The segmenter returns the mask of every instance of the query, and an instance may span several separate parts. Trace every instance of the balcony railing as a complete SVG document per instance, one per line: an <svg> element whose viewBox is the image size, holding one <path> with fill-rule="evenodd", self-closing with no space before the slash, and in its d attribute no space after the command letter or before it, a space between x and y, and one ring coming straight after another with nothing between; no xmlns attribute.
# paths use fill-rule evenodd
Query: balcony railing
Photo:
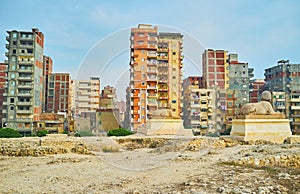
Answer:
<svg viewBox="0 0 300 194"><path fill-rule="evenodd" d="M29 76L20 76L19 75L18 80L26 80L30 81L33 80L33 77Z"/></svg>
<svg viewBox="0 0 300 194"><path fill-rule="evenodd" d="M32 105L32 102L24 102L18 101L17 104L19 106L28 106Z"/></svg>
<svg viewBox="0 0 300 194"><path fill-rule="evenodd" d="M17 110L17 113L24 114L31 114L34 112L31 110Z"/></svg>
<svg viewBox="0 0 300 194"><path fill-rule="evenodd" d="M157 85L153 86L147 85L147 89L157 89Z"/></svg>

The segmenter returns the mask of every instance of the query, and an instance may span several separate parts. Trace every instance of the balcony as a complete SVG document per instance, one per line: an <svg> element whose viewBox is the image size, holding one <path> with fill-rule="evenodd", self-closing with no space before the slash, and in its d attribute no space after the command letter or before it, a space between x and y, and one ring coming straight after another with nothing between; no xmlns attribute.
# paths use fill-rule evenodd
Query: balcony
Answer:
<svg viewBox="0 0 300 194"><path fill-rule="evenodd" d="M153 74L157 74L157 70L155 69L147 69L147 73Z"/></svg>
<svg viewBox="0 0 300 194"><path fill-rule="evenodd" d="M132 92L131 97L134 98L139 98L140 96L139 92L138 94L133 94Z"/></svg>
<svg viewBox="0 0 300 194"><path fill-rule="evenodd" d="M161 75L168 75L168 72L166 71L159 71L158 74Z"/></svg>
<svg viewBox="0 0 300 194"><path fill-rule="evenodd" d="M31 37L26 36L22 36L21 35L20 40L31 41L35 40L34 39L32 35Z"/></svg>
<svg viewBox="0 0 300 194"><path fill-rule="evenodd" d="M147 55L147 57L152 58L156 58L157 57L157 53L155 51L154 53L148 52Z"/></svg>
<svg viewBox="0 0 300 194"><path fill-rule="evenodd" d="M33 77L29 76L20 76L19 75L18 80L29 81L33 81Z"/></svg>
<svg viewBox="0 0 300 194"><path fill-rule="evenodd" d="M166 79L159 79L158 82L163 83L168 83L168 80Z"/></svg>
<svg viewBox="0 0 300 194"><path fill-rule="evenodd" d="M285 106L276 106L276 109L281 110L285 109Z"/></svg>
<svg viewBox="0 0 300 194"><path fill-rule="evenodd" d="M147 63L148 67L149 65L153 66L151 65L156 66L158 64L156 60L148 60Z"/></svg>
<svg viewBox="0 0 300 194"><path fill-rule="evenodd" d="M291 106L291 110L300 110L300 106Z"/></svg>
<svg viewBox="0 0 300 194"><path fill-rule="evenodd" d="M23 97L24 96L25 97L34 95L30 92L20 92L22 93L19 92L17 96L19 96Z"/></svg>
<svg viewBox="0 0 300 194"><path fill-rule="evenodd" d="M16 112L20 114L31 114L34 112L31 110L17 110Z"/></svg>
<svg viewBox="0 0 300 194"><path fill-rule="evenodd" d="M140 106L142 104L139 102L135 102L131 101L131 106Z"/></svg>
<svg viewBox="0 0 300 194"><path fill-rule="evenodd" d="M32 104L32 102L24 102L18 101L17 104L19 106L31 106Z"/></svg>
<svg viewBox="0 0 300 194"><path fill-rule="evenodd" d="M181 54L180 59L183 60L184 58L183 54L182 56Z"/></svg>
<svg viewBox="0 0 300 194"><path fill-rule="evenodd" d="M9 49L9 44L6 44L6 49Z"/></svg>
<svg viewBox="0 0 300 194"><path fill-rule="evenodd" d="M291 117L292 118L300 118L300 114L291 114L290 118Z"/></svg>
<svg viewBox="0 0 300 194"><path fill-rule="evenodd" d="M6 36L6 40L9 41L10 41L10 37L8 36Z"/></svg>
<svg viewBox="0 0 300 194"><path fill-rule="evenodd" d="M11 104L6 101L3 101L3 104L1 105L6 106L8 105Z"/></svg>
<svg viewBox="0 0 300 194"><path fill-rule="evenodd" d="M152 85L147 85L147 89L157 89L157 85L151 86Z"/></svg>
<svg viewBox="0 0 300 194"><path fill-rule="evenodd" d="M6 114L7 112L7 110L6 109L2 109L2 114Z"/></svg>
<svg viewBox="0 0 300 194"><path fill-rule="evenodd" d="M5 52L5 56L8 57L9 55L9 53L7 52Z"/></svg>
<svg viewBox="0 0 300 194"><path fill-rule="evenodd" d="M20 48L33 48L33 44L20 44Z"/></svg>
<svg viewBox="0 0 300 194"><path fill-rule="evenodd" d="M131 110L131 114L140 114L140 110Z"/></svg>
<svg viewBox="0 0 300 194"><path fill-rule="evenodd" d="M7 96L8 95L6 91L4 94L3 92L3 96Z"/></svg>
<svg viewBox="0 0 300 194"><path fill-rule="evenodd" d="M157 58L159 60L168 60L168 56L164 55L158 55Z"/></svg>
<svg viewBox="0 0 300 194"><path fill-rule="evenodd" d="M153 102L149 101L147 103L148 106L155 106L156 107L157 106L157 102Z"/></svg>
<svg viewBox="0 0 300 194"><path fill-rule="evenodd" d="M33 71L33 69L31 68L22 68L17 71L22 72L27 73L25 72L32 73Z"/></svg>
<svg viewBox="0 0 300 194"><path fill-rule="evenodd" d="M300 102L300 98L292 98L291 97L290 102Z"/></svg>
<svg viewBox="0 0 300 194"><path fill-rule="evenodd" d="M157 90L162 91L168 91L168 88L166 87L161 87Z"/></svg>
<svg viewBox="0 0 300 194"><path fill-rule="evenodd" d="M29 117L25 118L16 118L16 121L19 122L32 122L32 118L27 118Z"/></svg>
<svg viewBox="0 0 300 194"><path fill-rule="evenodd" d="M157 96L157 93L147 93L147 97L154 98L158 97Z"/></svg>
<svg viewBox="0 0 300 194"><path fill-rule="evenodd" d="M148 44L148 48L151 49L157 49L158 48L156 44Z"/></svg>
<svg viewBox="0 0 300 194"><path fill-rule="evenodd" d="M32 56L33 58L34 54L35 53L21 53L18 55L23 56Z"/></svg>
<svg viewBox="0 0 300 194"><path fill-rule="evenodd" d="M25 65L33 65L34 63L34 61L30 61L26 60L28 61L21 61L23 60L17 62L20 64Z"/></svg>
<svg viewBox="0 0 300 194"><path fill-rule="evenodd" d="M168 52L168 47L158 47L158 51L161 52Z"/></svg>
<svg viewBox="0 0 300 194"><path fill-rule="evenodd" d="M164 96L162 95L157 98L161 99L168 99L168 96Z"/></svg>
<svg viewBox="0 0 300 194"><path fill-rule="evenodd" d="M147 76L147 81L157 81L157 77L155 76Z"/></svg>

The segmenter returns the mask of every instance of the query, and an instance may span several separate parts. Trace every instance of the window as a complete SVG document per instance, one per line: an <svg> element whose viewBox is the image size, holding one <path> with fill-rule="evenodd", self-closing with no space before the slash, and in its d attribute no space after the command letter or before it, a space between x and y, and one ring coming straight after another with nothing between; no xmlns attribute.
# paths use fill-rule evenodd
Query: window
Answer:
<svg viewBox="0 0 300 194"><path fill-rule="evenodd" d="M143 33L139 33L139 37L144 37L144 34Z"/></svg>
<svg viewBox="0 0 300 194"><path fill-rule="evenodd" d="M15 81L11 81L11 86L15 87L13 86L15 86Z"/></svg>
<svg viewBox="0 0 300 194"><path fill-rule="evenodd" d="M142 82L142 86L145 86L145 82Z"/></svg>
<svg viewBox="0 0 300 194"><path fill-rule="evenodd" d="M12 106L10 106L10 110L14 110L14 107Z"/></svg>
<svg viewBox="0 0 300 194"><path fill-rule="evenodd" d="M14 98L10 98L10 103L14 103Z"/></svg>
<svg viewBox="0 0 300 194"><path fill-rule="evenodd" d="M16 49L13 49L13 54L16 54Z"/></svg>
<svg viewBox="0 0 300 194"><path fill-rule="evenodd" d="M12 37L13 35L13 38L17 38L17 33L13 33Z"/></svg>
<svg viewBox="0 0 300 194"><path fill-rule="evenodd" d="M176 79L176 76L173 76L173 79Z"/></svg>
<svg viewBox="0 0 300 194"><path fill-rule="evenodd" d="M141 69L144 70L144 66L141 66Z"/></svg>
<svg viewBox="0 0 300 194"><path fill-rule="evenodd" d="M141 53L144 54L145 54L145 50L142 50Z"/></svg>
<svg viewBox="0 0 300 194"><path fill-rule="evenodd" d="M11 75L11 78L15 78L15 74L13 72Z"/></svg>
<svg viewBox="0 0 300 194"><path fill-rule="evenodd" d="M176 55L176 52L173 52L173 55Z"/></svg>
<svg viewBox="0 0 300 194"><path fill-rule="evenodd" d="M142 58L141 61L145 61L145 58Z"/></svg>
<svg viewBox="0 0 300 194"><path fill-rule="evenodd" d="M16 41L13 41L13 45L17 45Z"/></svg>
<svg viewBox="0 0 300 194"><path fill-rule="evenodd" d="M138 44L141 45L145 42L142 41L139 41Z"/></svg>

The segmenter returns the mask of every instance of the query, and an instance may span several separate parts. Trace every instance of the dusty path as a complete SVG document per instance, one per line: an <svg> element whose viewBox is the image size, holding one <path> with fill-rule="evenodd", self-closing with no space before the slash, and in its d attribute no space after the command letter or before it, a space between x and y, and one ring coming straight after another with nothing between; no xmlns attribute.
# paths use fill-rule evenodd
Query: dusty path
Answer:
<svg viewBox="0 0 300 194"><path fill-rule="evenodd" d="M254 193L296 193L289 188L288 182L299 183L300 177L288 171L271 172L267 170L249 168L233 165L221 165L220 162L229 160L238 157L242 153L254 147L255 146L243 146L239 145L228 148L212 148L193 152L187 151L179 152L162 152L158 149L153 149L145 148L133 150L120 150L114 153L104 153L96 150L94 155L79 155L75 154L53 155L38 157L0 157L0 176L1 182L0 193Z"/></svg>

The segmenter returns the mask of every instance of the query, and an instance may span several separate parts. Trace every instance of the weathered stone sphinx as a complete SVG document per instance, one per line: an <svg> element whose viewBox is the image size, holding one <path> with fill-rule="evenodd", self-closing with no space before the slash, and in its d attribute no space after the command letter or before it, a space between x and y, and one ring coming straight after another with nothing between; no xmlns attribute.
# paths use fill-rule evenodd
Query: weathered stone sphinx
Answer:
<svg viewBox="0 0 300 194"><path fill-rule="evenodd" d="M283 143L287 137L291 136L291 132L289 122L282 113L275 112L271 104L271 93L268 91L264 91L262 94L261 101L257 103L248 103L243 106L240 111L240 115L237 116L237 119L234 119L232 123L232 129L230 135L232 137L241 139L246 141L253 140L253 141L258 140L266 140L275 143Z"/></svg>
<svg viewBox="0 0 300 194"><path fill-rule="evenodd" d="M138 130L140 131L138 132L147 135L170 135L189 136L193 136L192 131L193 130L185 130L183 126L183 120L178 116L173 114L172 110L170 109L163 109L159 110L155 110L152 114L149 120L147 121L146 128Z"/></svg>

